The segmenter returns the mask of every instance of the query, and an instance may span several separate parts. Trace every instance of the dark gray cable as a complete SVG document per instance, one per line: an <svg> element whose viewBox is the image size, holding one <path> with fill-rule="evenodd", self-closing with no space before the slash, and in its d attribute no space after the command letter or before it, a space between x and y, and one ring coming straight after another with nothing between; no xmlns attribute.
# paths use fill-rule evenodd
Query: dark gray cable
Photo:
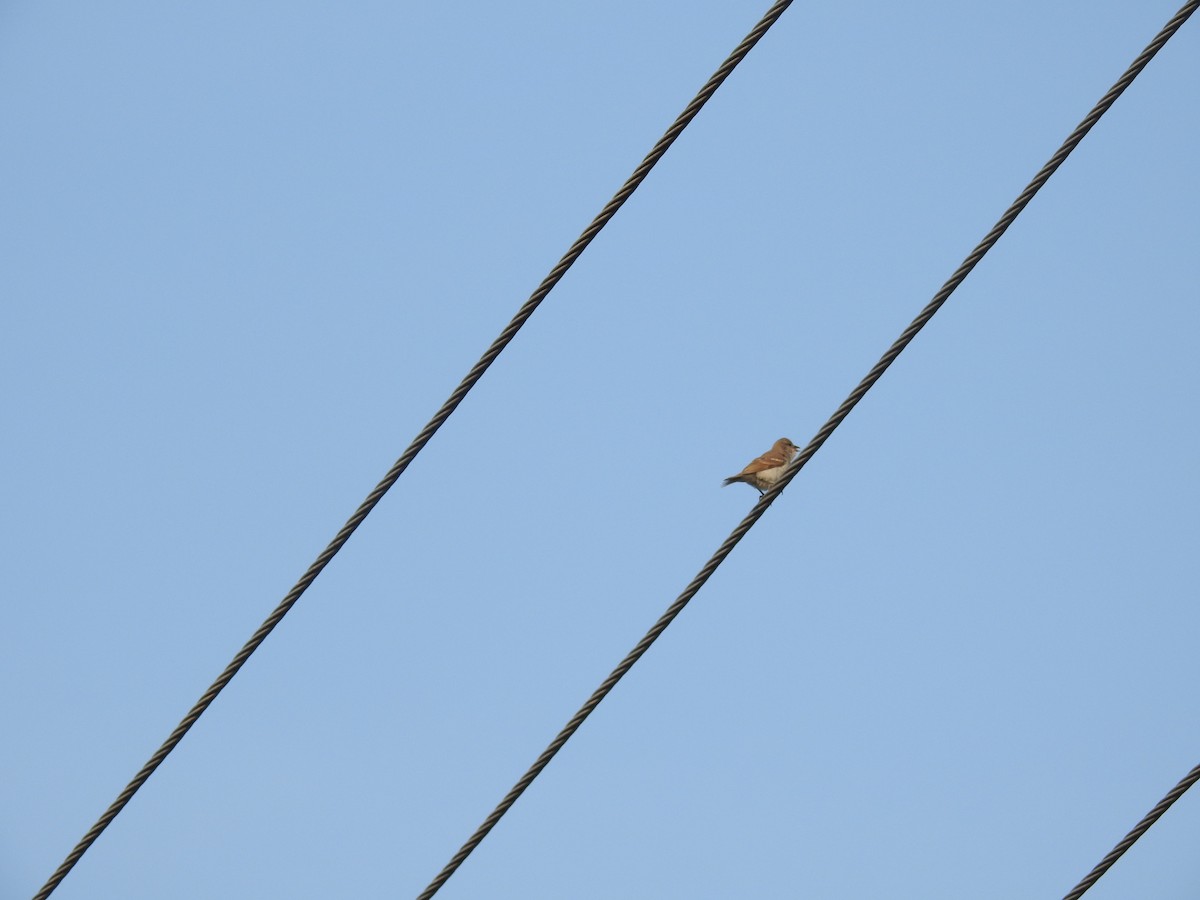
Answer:
<svg viewBox="0 0 1200 900"><path fill-rule="evenodd" d="M418 900L429 900L440 889L618 682L660 636L779 495L973 269L1099 119L1196 8L1200 0L1191 0L1174 16L1079 125L972 252L795 459L779 483L762 496L750 512L635 647L596 690L425 890L418 896Z"/></svg>
<svg viewBox="0 0 1200 900"><path fill-rule="evenodd" d="M1167 810L1177 800L1193 785L1200 780L1200 764L1194 768L1127 834L1123 840L1114 847L1074 889L1065 896L1063 900L1078 900Z"/></svg>
<svg viewBox="0 0 1200 900"><path fill-rule="evenodd" d="M142 786L327 565L474 386L605 225L609 222L711 97L793 0L778 0L712 76L639 165L626 182L567 251L459 385L357 510L156 752L84 836L33 899L46 900L92 844Z"/></svg>

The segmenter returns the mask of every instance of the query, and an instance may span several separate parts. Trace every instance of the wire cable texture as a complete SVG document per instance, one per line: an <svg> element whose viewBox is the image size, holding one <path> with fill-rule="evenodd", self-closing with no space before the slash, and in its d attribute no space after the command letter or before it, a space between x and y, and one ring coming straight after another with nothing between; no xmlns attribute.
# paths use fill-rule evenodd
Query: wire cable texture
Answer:
<svg viewBox="0 0 1200 900"><path fill-rule="evenodd" d="M1200 779L1200 765L1196 765L1124 838L1114 847L1072 891L1065 895L1064 900L1079 900L1096 882L1184 793Z"/></svg>
<svg viewBox="0 0 1200 900"><path fill-rule="evenodd" d="M667 610L596 690L430 884L418 896L418 900L432 898L585 721L590 714L674 620L762 515L975 267L1102 116L1196 8L1200 0L1191 0L1173 17L1075 129L970 254L794 460L777 485L767 491Z"/></svg>
<svg viewBox="0 0 1200 900"><path fill-rule="evenodd" d="M793 0L778 0L710 78L611 199L566 252L468 374L322 552L144 766L84 836L33 899L46 900L72 868L176 746L347 541L492 364L559 281L642 182L701 109Z"/></svg>

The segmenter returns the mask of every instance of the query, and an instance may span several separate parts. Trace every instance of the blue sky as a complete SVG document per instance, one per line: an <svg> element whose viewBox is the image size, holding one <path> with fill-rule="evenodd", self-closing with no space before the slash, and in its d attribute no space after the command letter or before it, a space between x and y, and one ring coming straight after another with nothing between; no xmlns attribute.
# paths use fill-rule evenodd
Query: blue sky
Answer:
<svg viewBox="0 0 1200 900"><path fill-rule="evenodd" d="M0 607L0 897L31 896L156 748L361 501L578 234L769 3L612 1L604 4L7 3L0 6L0 217L4 600ZM416 896L745 514L756 494L719 483L784 434L804 444L1177 7L1175 2L794 4L619 213L324 574L63 883L55 898ZM440 893L441 897L1060 897L1200 758L1197 564L1200 211L1200 32L1194 20L1167 46L701 592ZM1200 884L1200 796L1186 795L1088 896L1191 898Z"/></svg>

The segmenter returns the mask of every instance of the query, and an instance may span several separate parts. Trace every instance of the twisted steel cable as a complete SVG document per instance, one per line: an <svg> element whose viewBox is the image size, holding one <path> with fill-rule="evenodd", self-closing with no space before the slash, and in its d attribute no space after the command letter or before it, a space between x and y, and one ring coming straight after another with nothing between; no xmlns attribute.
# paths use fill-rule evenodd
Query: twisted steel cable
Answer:
<svg viewBox="0 0 1200 900"><path fill-rule="evenodd" d="M601 230L609 222L725 80L791 4L792 0L778 0L703 86L608 203L570 247L468 374L327 546L160 747L80 841L33 899L45 900L170 753L341 548L470 391Z"/></svg>
<svg viewBox="0 0 1200 900"><path fill-rule="evenodd" d="M610 691L669 626L762 515L969 274L1097 122L1162 47L1196 9L1200 0L1190 0L1165 26L1082 121L921 312L879 360L791 464L779 482L766 492L666 611L589 698L416 900L431 899L542 771Z"/></svg>
<svg viewBox="0 0 1200 900"><path fill-rule="evenodd" d="M1170 807L1178 799L1193 785L1200 780L1200 765L1197 765L1121 840L1070 893L1066 894L1063 900L1078 900Z"/></svg>

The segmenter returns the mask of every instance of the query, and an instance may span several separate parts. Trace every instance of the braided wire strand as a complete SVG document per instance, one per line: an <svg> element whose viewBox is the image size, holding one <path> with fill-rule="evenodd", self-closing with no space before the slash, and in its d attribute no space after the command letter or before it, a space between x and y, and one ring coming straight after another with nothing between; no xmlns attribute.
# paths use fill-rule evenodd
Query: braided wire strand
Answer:
<svg viewBox="0 0 1200 900"><path fill-rule="evenodd" d="M602 229L610 221L726 79L793 1L778 0L703 86L608 203L579 236L462 381L326 547L149 760L78 843L33 899L45 900L170 753L353 534L456 408Z"/></svg>
<svg viewBox="0 0 1200 900"><path fill-rule="evenodd" d="M779 482L769 489L639 642L600 685L416 900L430 900L554 757L598 705L668 627L763 514L981 260L1096 123L1200 4L1200 0L1190 0L1163 28L1071 134L921 312L904 331L789 466Z"/></svg>
<svg viewBox="0 0 1200 900"><path fill-rule="evenodd" d="M1200 765L1197 765L1108 853L1078 885L1065 895L1064 900L1079 900L1096 882L1184 793L1200 779Z"/></svg>

